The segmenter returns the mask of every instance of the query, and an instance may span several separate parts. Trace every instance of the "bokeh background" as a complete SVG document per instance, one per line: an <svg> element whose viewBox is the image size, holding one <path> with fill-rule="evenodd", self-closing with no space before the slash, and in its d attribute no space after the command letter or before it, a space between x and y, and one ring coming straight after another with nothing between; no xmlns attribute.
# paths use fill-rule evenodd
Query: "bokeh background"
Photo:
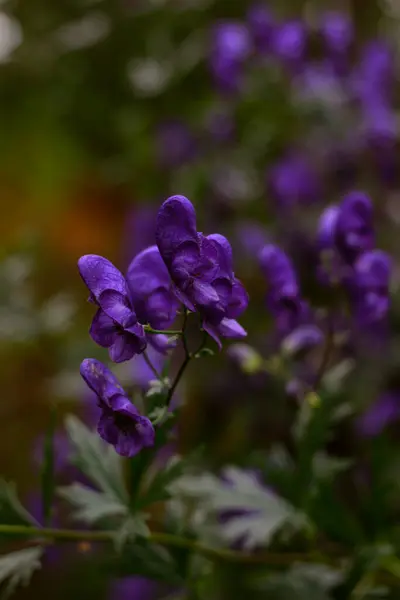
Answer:
<svg viewBox="0 0 400 600"><path fill-rule="evenodd" d="M312 260L312 238L320 210L352 188L363 188L371 194L376 208L378 236L381 247L399 257L398 105L399 93L398 51L400 12L397 0L279 0L259 3L261 14L257 18L253 3L242 0L0 0L0 373L2 397L0 407L0 475L17 483L20 495L34 511L40 459L40 440L56 403L60 427L65 413L75 411L91 423L93 408L78 375L80 361L88 355L105 359L106 353L94 346L87 333L92 311L76 269L77 258L86 252L105 255L123 270L137 251L154 242L153 227L157 207L171 193L188 195L197 208L200 230L228 234L234 247L237 275L244 280L252 300L243 322L250 332L250 341L268 354L269 319L264 306L265 285L257 264L256 253L266 240L277 240L294 251L296 261L307 268ZM279 390L273 400L273 410L266 411L266 382L261 376L248 380L225 355L196 366L187 378L184 392L189 402L181 432L182 449L206 439L213 461L240 460L254 443L267 446L286 433ZM59 597L110 597L108 578L97 576L99 569L92 548L70 548L68 560L52 558L29 590L17 593L28 598L52 589ZM323 24L333 9L349 21L348 40L339 27L337 47L327 44ZM233 19L240 27L229 39L218 41L218 27ZM136 377L133 366L124 366L119 373L124 380ZM300 23L299 29L283 31L285 24ZM396 299L398 266L392 279ZM390 358L380 375L394 368ZM391 330L396 335L396 309ZM66 453L61 433L60 454ZM367 52L376 42L379 51Z"/></svg>

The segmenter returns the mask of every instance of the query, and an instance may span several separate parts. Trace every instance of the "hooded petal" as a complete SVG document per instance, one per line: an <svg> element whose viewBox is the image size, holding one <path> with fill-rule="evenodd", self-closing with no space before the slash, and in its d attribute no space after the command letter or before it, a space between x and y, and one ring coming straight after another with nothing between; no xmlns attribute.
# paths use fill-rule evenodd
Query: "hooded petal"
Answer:
<svg viewBox="0 0 400 600"><path fill-rule="evenodd" d="M110 358L113 362L118 363L123 362L129 360L136 354L140 353L140 350L138 348L138 340L133 335L129 334L121 334L116 336L115 340L112 346L109 347L109 354Z"/></svg>
<svg viewBox="0 0 400 600"><path fill-rule="evenodd" d="M110 398L116 394L123 394L125 393L120 383L110 370L109 368L99 361L91 358L87 358L82 361L80 368L80 374L86 383L97 395L102 400L108 402Z"/></svg>
<svg viewBox="0 0 400 600"><path fill-rule="evenodd" d="M371 201L363 192L352 192L345 197L340 206L340 212L337 223L337 241L338 249L345 259L351 262L362 253L372 249L374 245L373 216L373 209Z"/></svg>
<svg viewBox="0 0 400 600"><path fill-rule="evenodd" d="M247 292L243 285L239 280L235 278L232 289L231 296L229 300L228 307L226 311L226 316L231 319L238 318L246 309L248 305L249 301L249 297Z"/></svg>
<svg viewBox="0 0 400 600"><path fill-rule="evenodd" d="M158 213L156 221L156 242L161 255L168 267L171 262L177 249L182 243L191 242L197 243L196 217L195 210L192 204L186 197L177 195L169 198L163 203Z"/></svg>
<svg viewBox="0 0 400 600"><path fill-rule="evenodd" d="M139 254L135 257L128 268L127 283L131 294L131 298L140 321L144 323L148 323L153 327L157 329L169 326L176 316L177 311L179 307L179 303L173 292L172 283L169 273L156 245L152 246Z"/></svg>
<svg viewBox="0 0 400 600"><path fill-rule="evenodd" d="M218 251L218 262L219 268L218 277L225 277L230 279L233 275L233 255L231 246L228 240L223 236L219 234L212 234L207 236L207 240L213 241Z"/></svg>
<svg viewBox="0 0 400 600"><path fill-rule="evenodd" d="M98 303L102 310L117 323L122 327L128 327L137 322L136 315L129 304L128 298L119 293L112 290L104 290L98 298Z"/></svg>
<svg viewBox="0 0 400 600"><path fill-rule="evenodd" d="M224 318L216 328L220 335L227 338L232 338L239 339L243 338L247 336L247 332L236 320L232 319Z"/></svg>
<svg viewBox="0 0 400 600"><path fill-rule="evenodd" d="M112 290L118 292L123 295L126 295L127 289L125 279L120 271L109 261L105 258L97 255L83 255L78 262L78 268L82 278L95 300L97 301L101 293L107 290Z"/></svg>
<svg viewBox="0 0 400 600"><path fill-rule="evenodd" d="M89 332L93 340L102 347L109 348L115 341L118 332L115 324L112 318L107 315L102 309L98 309L93 319Z"/></svg>

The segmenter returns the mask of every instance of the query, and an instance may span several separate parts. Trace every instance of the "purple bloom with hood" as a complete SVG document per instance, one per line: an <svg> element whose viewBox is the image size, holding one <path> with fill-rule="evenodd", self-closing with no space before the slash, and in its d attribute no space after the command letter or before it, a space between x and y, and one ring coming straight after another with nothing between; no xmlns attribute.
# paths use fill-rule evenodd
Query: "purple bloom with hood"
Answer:
<svg viewBox="0 0 400 600"><path fill-rule="evenodd" d="M180 304L174 294L172 282L167 268L156 245L141 251L131 262L128 269L126 278L131 297L138 319L143 323L149 323L153 329L167 329L173 322L176 317Z"/></svg>
<svg viewBox="0 0 400 600"><path fill-rule="evenodd" d="M358 256L374 247L373 213L373 207L371 201L367 195L361 192L356 191L348 194L339 205L328 207L322 214L319 222L318 239L318 245L321 251L329 250L337 252L340 258L344 263L352 265Z"/></svg>
<svg viewBox="0 0 400 600"><path fill-rule="evenodd" d="M143 352L146 347L146 340L143 326L139 323L130 299L126 280L120 271L109 261L101 256L93 255L85 255L79 259L78 264L80 275L90 291L90 296L89 300L96 304L99 308L93 319L90 331L91 338L100 346L108 348L111 360L118 363L131 359L134 355Z"/></svg>
<svg viewBox="0 0 400 600"><path fill-rule="evenodd" d="M105 365L95 359L86 359L81 363L80 372L86 384L96 393L101 411L97 429L100 437L108 443L114 446L117 453L125 457L131 457L135 455L142 449L153 445L155 432L151 422L148 418L140 415L137 409L131 402L117 379Z"/></svg>
<svg viewBox="0 0 400 600"><path fill-rule="evenodd" d="M308 306L302 298L296 274L293 267L292 263L284 252L276 246L272 244L268 244L261 252L259 258L262 270L267 280L268 286L267 301L267 305L276 322L277 329L283 334L287 335L304 322L309 313Z"/></svg>
<svg viewBox="0 0 400 600"><path fill-rule="evenodd" d="M275 27L275 22L271 11L265 6L261 4L253 4L250 8L247 14L247 20L249 25L250 33L252 37L254 45L256 51L262 54L270 53L272 38Z"/></svg>
<svg viewBox="0 0 400 600"><path fill-rule="evenodd" d="M369 323L379 321L385 317L388 311L390 302L389 295L389 288L392 265L391 259L384 251L378 250L363 253L357 260L354 266L354 278L350 285L351 287L350 291L354 304L356 317L360 323Z"/></svg>
<svg viewBox="0 0 400 600"><path fill-rule="evenodd" d="M310 163L303 157L296 153L290 153L272 167L268 174L268 182L271 194L279 207L286 208L290 208L300 204L307 204L315 202L319 199L320 193L320 183L317 175Z"/></svg>
<svg viewBox="0 0 400 600"><path fill-rule="evenodd" d="M158 213L156 227L156 240L159 250L174 283L176 297L191 311L198 312L202 315L204 328L220 345L219 336L239 338L246 336L246 332L235 319L241 315L248 305L248 294L233 272L232 249L227 239L219 234L205 236L196 230L196 213L192 204L185 196L171 196L164 202Z"/></svg>
<svg viewBox="0 0 400 600"><path fill-rule="evenodd" d="M225 21L214 27L212 38L212 48L210 60L211 70L216 83L221 90L227 92L232 92L237 91L241 83L243 63L250 53L251 47L251 42L249 33L247 28L243 23L232 21Z"/></svg>

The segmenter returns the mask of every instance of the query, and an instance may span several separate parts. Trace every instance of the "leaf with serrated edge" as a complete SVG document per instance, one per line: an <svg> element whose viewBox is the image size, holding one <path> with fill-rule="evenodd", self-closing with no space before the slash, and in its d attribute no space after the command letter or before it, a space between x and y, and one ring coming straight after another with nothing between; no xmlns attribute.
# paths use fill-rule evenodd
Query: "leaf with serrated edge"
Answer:
<svg viewBox="0 0 400 600"><path fill-rule="evenodd" d="M113 448L102 441L97 432L92 431L85 426L81 421L74 416L71 415L66 418L66 428L76 454L76 464L101 490L117 497L124 503L128 502L128 493L125 486L123 478L120 458Z"/></svg>
<svg viewBox="0 0 400 600"><path fill-rule="evenodd" d="M2 587L2 598L8 598L15 590L19 586L28 584L35 570L41 568L41 559L43 552L43 548L39 546L33 548L29 548L0 556L0 584Z"/></svg>
<svg viewBox="0 0 400 600"><path fill-rule="evenodd" d="M79 483L75 483L58 489L58 494L65 499L77 509L73 516L75 520L81 521L92 524L104 518L117 517L125 517L128 513L128 507L112 494L97 491L87 487Z"/></svg>
<svg viewBox="0 0 400 600"><path fill-rule="evenodd" d="M221 526L222 534L227 540L232 541L241 538L245 546L250 547L267 543L274 533L294 512L287 504L257 480L253 474L230 466L224 472L229 482L229 484L210 474L204 474L196 476L184 476L170 487L171 492L184 497L198 499L206 510L217 515L224 512L238 509L244 512L239 516L230 518Z"/></svg>

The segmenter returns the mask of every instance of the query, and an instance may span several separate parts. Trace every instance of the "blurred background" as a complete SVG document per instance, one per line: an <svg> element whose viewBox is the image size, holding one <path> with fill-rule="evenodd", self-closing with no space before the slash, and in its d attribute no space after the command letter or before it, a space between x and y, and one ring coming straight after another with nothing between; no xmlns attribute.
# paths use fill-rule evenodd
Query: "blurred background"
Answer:
<svg viewBox="0 0 400 600"><path fill-rule="evenodd" d="M270 323L264 305L265 284L257 264L257 252L267 240L276 240L294 252L299 267L311 266L316 221L323 207L353 188L368 190L375 204L380 247L400 257L398 229L400 220L398 131L400 8L396 0L283 0L254 2L223 0L0 0L0 370L2 397L0 408L0 474L17 483L21 498L35 511L41 440L54 404L61 424L64 413L76 411L90 423L94 420L92 403L79 379L79 364L85 356L106 359L106 352L94 345L87 334L92 312L76 268L77 259L86 252L105 255L123 271L137 252L154 242L153 228L157 207L169 194L186 194L196 206L200 231L226 233L234 246L236 273L248 287L252 301L242 323L249 329L249 341L268 355ZM181 442L183 449L201 439L210 443L212 461L236 460L255 445L268 445L286 434L278 389L271 410L265 410L266 382L261 378L245 379L224 353L215 364L196 365L185 383L188 402ZM54 567L55 556L22 597L32 597L52 587L62 598L74 593L82 597L135 597L130 587L115 592L104 576L88 586L90 568L97 569L92 551L86 547L71 550L70 562L61 560L62 573ZM139 381L134 365L123 366L118 373L124 381ZM71 580L63 571L85 568L85 578ZM60 428L60 458L68 451ZM201 376L213 366L214 378ZM397 290L398 269L396 265L393 286ZM69 477L61 465L61 480ZM396 309L392 325L396 333Z"/></svg>

